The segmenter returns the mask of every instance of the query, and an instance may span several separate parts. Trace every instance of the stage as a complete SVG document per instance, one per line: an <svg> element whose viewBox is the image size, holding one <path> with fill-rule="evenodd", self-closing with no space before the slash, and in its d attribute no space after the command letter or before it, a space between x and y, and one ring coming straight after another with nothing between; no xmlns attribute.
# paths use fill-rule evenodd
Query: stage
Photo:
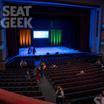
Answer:
<svg viewBox="0 0 104 104"><path fill-rule="evenodd" d="M34 55L32 52L29 54L28 53L28 49L30 48L20 48L19 51L19 55L17 56L25 56L23 57L28 56L42 56L49 55L62 54L73 54L82 53L78 50L77 50L69 48L62 46L58 46L54 47L35 47L35 48L36 51Z"/></svg>

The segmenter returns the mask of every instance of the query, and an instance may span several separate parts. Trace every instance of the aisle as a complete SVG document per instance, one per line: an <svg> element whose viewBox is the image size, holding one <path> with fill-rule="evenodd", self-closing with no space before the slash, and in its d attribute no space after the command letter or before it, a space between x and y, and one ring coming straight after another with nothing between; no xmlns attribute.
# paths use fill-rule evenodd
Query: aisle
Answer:
<svg viewBox="0 0 104 104"><path fill-rule="evenodd" d="M39 87L42 93L46 100L51 102L55 102L55 91L54 90L46 78L42 78L40 82Z"/></svg>

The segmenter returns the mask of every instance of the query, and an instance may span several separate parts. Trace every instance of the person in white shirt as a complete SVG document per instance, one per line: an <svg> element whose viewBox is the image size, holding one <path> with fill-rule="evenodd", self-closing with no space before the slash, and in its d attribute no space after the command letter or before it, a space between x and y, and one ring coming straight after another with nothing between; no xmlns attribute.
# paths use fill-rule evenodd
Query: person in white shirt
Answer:
<svg viewBox="0 0 104 104"><path fill-rule="evenodd" d="M102 92L98 97L97 95L94 99L95 104L104 104L104 91L102 91Z"/></svg>
<svg viewBox="0 0 104 104"><path fill-rule="evenodd" d="M21 70L23 68L25 68L27 67L27 62L23 60L21 60L20 63Z"/></svg>
<svg viewBox="0 0 104 104"><path fill-rule="evenodd" d="M20 64L21 70L23 67L23 65L24 61L22 60L21 59Z"/></svg>

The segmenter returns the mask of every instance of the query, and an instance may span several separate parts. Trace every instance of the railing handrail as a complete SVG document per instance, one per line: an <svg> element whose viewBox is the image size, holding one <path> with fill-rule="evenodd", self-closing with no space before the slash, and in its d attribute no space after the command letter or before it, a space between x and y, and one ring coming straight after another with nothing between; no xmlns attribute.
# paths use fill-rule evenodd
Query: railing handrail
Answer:
<svg viewBox="0 0 104 104"><path fill-rule="evenodd" d="M2 102L4 104L53 104L55 103L46 102L41 100L30 98L32 97L28 97L21 95L8 91L1 89L0 90L0 102Z"/></svg>

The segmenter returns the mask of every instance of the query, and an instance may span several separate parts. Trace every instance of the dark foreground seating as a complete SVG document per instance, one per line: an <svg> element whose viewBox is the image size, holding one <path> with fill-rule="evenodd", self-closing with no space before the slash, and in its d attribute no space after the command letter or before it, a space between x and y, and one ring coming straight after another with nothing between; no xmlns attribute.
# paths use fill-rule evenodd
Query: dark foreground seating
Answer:
<svg viewBox="0 0 104 104"><path fill-rule="evenodd" d="M35 79L29 78L31 79L28 79L25 71L18 69L13 69L15 70L11 69L13 70L9 70L1 71L0 74L0 88L10 91L23 95L28 96L30 97L44 100L44 97L43 97L41 92L40 91L37 83Z"/></svg>
<svg viewBox="0 0 104 104"><path fill-rule="evenodd" d="M71 65L69 61L68 60L65 65L65 62L64 64L60 63L62 64L57 64L57 66L56 68L48 67L47 76L49 80L55 89L56 86L62 86L64 90L65 96L65 101L67 102L71 102L73 104L94 104L94 100L93 102L94 97L98 95L103 89L104 91L104 73L100 67L94 64L86 62L80 61L78 63L77 59L76 62L71 62ZM84 73L80 73L83 69ZM54 62L55 64L55 61Z"/></svg>

